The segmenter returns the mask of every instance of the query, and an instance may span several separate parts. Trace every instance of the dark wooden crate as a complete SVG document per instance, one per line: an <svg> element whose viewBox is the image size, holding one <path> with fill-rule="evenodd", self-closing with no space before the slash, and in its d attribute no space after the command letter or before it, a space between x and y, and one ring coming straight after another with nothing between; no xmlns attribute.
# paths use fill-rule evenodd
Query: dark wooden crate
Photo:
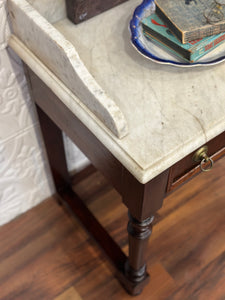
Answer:
<svg viewBox="0 0 225 300"><path fill-rule="evenodd" d="M88 19L101 13L126 1L128 0L66 0L67 14L68 18L74 23L77 24Z"/></svg>

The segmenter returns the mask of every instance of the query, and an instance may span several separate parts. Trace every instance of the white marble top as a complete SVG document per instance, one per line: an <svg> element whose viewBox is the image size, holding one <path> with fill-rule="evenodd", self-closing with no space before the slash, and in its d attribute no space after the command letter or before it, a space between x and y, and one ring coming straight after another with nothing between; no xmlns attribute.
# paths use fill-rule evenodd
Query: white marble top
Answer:
<svg viewBox="0 0 225 300"><path fill-rule="evenodd" d="M54 27L68 40L73 44L87 69L99 85L116 104L124 115L129 129L129 134L121 139L117 138L98 123L86 119L85 123L102 142L131 172L140 182L145 183L156 176L200 146L225 130L225 97L224 93L225 67L224 63L212 67L182 68L160 65L145 59L131 46L128 24L134 9L141 1L131 0L81 24L75 25L65 18L54 23ZM71 108L76 104L70 101ZM41 59L42 63L46 63Z"/></svg>

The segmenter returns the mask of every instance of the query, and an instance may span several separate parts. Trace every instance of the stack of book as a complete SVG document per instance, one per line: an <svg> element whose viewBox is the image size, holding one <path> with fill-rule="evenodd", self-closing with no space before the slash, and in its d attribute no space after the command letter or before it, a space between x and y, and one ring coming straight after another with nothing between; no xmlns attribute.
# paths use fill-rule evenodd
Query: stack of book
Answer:
<svg viewBox="0 0 225 300"><path fill-rule="evenodd" d="M195 62L203 56L222 44L225 40L225 21L224 19L216 23L210 23L205 16L205 12L212 7L212 0L155 0L156 8L155 13L142 20L142 26L145 37L153 41L183 59L191 63Z"/></svg>

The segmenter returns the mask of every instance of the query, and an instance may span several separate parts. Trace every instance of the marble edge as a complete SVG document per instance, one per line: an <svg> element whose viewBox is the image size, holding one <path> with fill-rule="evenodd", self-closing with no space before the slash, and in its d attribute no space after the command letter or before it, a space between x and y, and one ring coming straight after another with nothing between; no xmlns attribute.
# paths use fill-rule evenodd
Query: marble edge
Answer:
<svg viewBox="0 0 225 300"><path fill-rule="evenodd" d="M95 80L85 66L80 58L78 53L73 45L59 32L26 1L24 0L10 0L9 5L10 7L10 2L23 11L23 13L31 18L33 23L44 31L57 46L64 54L67 60L73 71L76 75L81 81L85 89L89 95L85 95L83 98L88 100L90 96L90 101L95 101L95 103L88 105L88 103L85 103L100 120L106 126L110 129L115 136L121 139L126 136L129 132L127 123L126 119L124 115L113 99L110 98L107 94Z"/></svg>
<svg viewBox="0 0 225 300"><path fill-rule="evenodd" d="M9 41L9 45L20 57L36 74L42 80L46 83L46 84L76 116L105 146L134 176L140 183L144 184L146 183L198 148L206 143L213 138L224 131L225 117L224 118L224 122L220 120L220 122L207 131L207 135L204 131L194 139L188 141L179 148L174 150L173 153L168 153L166 157L145 168L137 163L122 147L122 140L117 139L106 127L103 127L98 118L90 111L41 61L16 37L12 35Z"/></svg>
<svg viewBox="0 0 225 300"><path fill-rule="evenodd" d="M32 53L16 36L12 34L9 40L8 44L15 52L33 71L60 99L76 116L106 147L109 151L113 153L115 157L117 157L138 180L141 181L142 175L141 176L142 171L141 167L131 158L127 154L118 144L116 141L121 141L115 137L107 127L103 127L101 122L66 86ZM134 170L139 170L141 171L134 172Z"/></svg>

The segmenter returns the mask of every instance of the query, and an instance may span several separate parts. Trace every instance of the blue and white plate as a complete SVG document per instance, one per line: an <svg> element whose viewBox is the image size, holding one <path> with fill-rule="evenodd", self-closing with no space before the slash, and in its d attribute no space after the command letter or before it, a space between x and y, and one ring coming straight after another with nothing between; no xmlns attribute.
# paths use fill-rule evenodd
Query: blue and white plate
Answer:
<svg viewBox="0 0 225 300"><path fill-rule="evenodd" d="M140 53L147 58L155 62L165 64L173 65L181 67L207 66L214 65L223 62L225 59L225 43L224 43L209 53L204 56L195 63L189 63L182 60L174 56L162 48L158 46L153 42L150 41L144 37L141 24L142 19L146 17L155 12L155 5L154 0L144 0L135 10L132 18L130 22L131 41L133 45L137 50Z"/></svg>

